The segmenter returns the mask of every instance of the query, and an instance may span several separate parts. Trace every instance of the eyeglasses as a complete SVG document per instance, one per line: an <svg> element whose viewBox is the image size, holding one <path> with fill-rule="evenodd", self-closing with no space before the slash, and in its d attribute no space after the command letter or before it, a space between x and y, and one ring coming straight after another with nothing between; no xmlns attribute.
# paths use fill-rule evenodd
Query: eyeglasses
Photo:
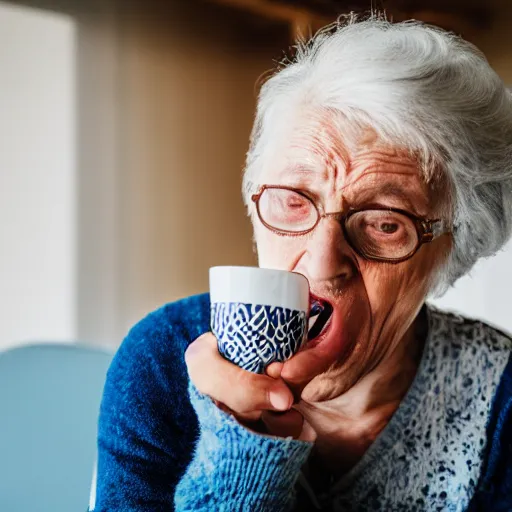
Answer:
<svg viewBox="0 0 512 512"><path fill-rule="evenodd" d="M368 260L393 263L400 263L410 258L418 251L422 244L428 243L441 234L446 233L442 220L421 218L401 209L370 205L363 208L349 209L346 213L340 212L327 213L301 190L283 186L263 185L258 192L252 196L260 220L265 227L279 235L296 236L304 235L313 231L323 218L333 218L341 223L345 238L353 250L362 257Z"/></svg>

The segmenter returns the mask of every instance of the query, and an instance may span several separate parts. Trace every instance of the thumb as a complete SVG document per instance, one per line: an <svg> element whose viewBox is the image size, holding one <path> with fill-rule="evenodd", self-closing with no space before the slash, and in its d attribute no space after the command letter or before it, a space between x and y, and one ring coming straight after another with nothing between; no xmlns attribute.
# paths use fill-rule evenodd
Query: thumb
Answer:
<svg viewBox="0 0 512 512"><path fill-rule="evenodd" d="M265 371L268 376L272 378L277 379L281 376L281 372L283 367L283 363L279 362L274 362L267 366Z"/></svg>
<svg viewBox="0 0 512 512"><path fill-rule="evenodd" d="M298 353L283 364L280 376L292 390L296 404L300 399L302 391L307 384L317 376L325 372L331 365L334 362L331 354L325 354L317 349L315 351L307 350Z"/></svg>

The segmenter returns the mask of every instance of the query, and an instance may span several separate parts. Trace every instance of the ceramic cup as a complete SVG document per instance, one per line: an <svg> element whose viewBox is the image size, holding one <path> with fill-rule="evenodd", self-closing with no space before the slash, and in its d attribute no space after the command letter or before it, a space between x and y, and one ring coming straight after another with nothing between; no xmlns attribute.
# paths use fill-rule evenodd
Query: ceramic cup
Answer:
<svg viewBox="0 0 512 512"><path fill-rule="evenodd" d="M249 267L222 266L210 268L211 329L218 341L219 351L224 357L246 370L258 373L264 373L265 367L274 361L283 362L297 352L307 336L307 319L309 308L309 283L303 275L286 271Z"/></svg>

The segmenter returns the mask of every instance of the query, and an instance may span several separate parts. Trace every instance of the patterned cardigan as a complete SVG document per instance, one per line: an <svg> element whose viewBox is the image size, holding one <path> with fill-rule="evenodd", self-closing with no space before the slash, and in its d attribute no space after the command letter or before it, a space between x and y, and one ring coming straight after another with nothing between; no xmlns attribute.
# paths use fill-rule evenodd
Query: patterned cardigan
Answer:
<svg viewBox="0 0 512 512"><path fill-rule="evenodd" d="M355 511L512 511L512 367L510 338L485 324L428 308L429 332L418 373L410 389L388 424L355 467L321 493L314 491L308 483L307 462L312 447L311 443L259 435L244 428L190 385L183 356L187 345L209 329L209 296L200 295L167 305L149 315L132 329L116 354L107 377L99 420L96 502L90 509L99 512L118 510L137 512L178 511L250 511L271 512L308 510Z"/></svg>

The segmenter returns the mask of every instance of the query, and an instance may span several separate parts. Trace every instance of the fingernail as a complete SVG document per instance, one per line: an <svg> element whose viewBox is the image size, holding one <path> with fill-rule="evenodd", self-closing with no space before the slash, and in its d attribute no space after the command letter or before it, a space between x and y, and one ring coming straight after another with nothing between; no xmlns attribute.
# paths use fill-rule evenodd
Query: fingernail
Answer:
<svg viewBox="0 0 512 512"><path fill-rule="evenodd" d="M289 409L290 405L290 400L286 395L279 391L270 391L269 396L270 401L272 405L275 409L283 411Z"/></svg>
<svg viewBox="0 0 512 512"><path fill-rule="evenodd" d="M272 362L266 369L266 374L271 377L277 379L280 375L283 367L283 363L279 362Z"/></svg>

